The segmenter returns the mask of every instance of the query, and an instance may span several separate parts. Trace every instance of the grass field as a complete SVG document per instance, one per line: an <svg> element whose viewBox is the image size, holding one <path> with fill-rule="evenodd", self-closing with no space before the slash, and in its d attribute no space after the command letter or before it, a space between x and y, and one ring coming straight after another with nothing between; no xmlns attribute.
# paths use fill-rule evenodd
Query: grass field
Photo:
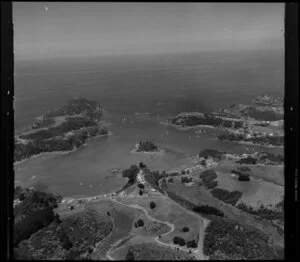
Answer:
<svg viewBox="0 0 300 262"><path fill-rule="evenodd" d="M107 260L106 255L107 250L116 242L121 239L129 235L132 229L132 225L134 221L135 215L135 210L130 209L109 200L104 200L93 203L88 204L88 208L96 211L100 213L104 213L109 212L111 217L113 218L114 223L114 227L111 235L105 239L96 246L96 250L92 253L91 258L94 259Z"/></svg>
<svg viewBox="0 0 300 262"><path fill-rule="evenodd" d="M232 191L236 190L243 193L242 197L238 200L237 204L241 203L245 203L246 205L251 206L255 209L259 208L262 205L266 207L272 208L283 199L284 193L284 187L277 185L273 183L261 180L253 179L249 181L245 182L246 181L240 181L236 178L232 177L230 173L225 173L217 172L218 177L217 179L219 188L227 189L228 191Z"/></svg>
<svg viewBox="0 0 300 262"><path fill-rule="evenodd" d="M225 160L220 163L215 169L217 171L225 173L230 173L233 169L237 169L235 168L241 166L246 166L250 168L251 170L251 175L255 178L259 178L269 182L273 182L275 184L279 185L284 186L284 167L283 165L279 166L275 166L271 165L267 166L253 165L246 165L248 164L241 165L232 160Z"/></svg>
<svg viewBox="0 0 300 262"><path fill-rule="evenodd" d="M129 249L133 252L134 256L134 260L193 260L194 258L193 256L188 254L185 252L162 246L154 242L149 241L147 242L143 241L143 243L136 243L141 239L131 239L130 242L118 249L111 253L111 257L116 260L125 260L127 253Z"/></svg>
<svg viewBox="0 0 300 262"><path fill-rule="evenodd" d="M224 203L218 199L213 197L209 191L204 189L203 186L194 185L189 187L187 187L179 181L174 181L174 183L168 183L168 190L195 204L202 204L211 206L216 208L222 211L227 218L238 223L240 223L246 226L254 227L262 231L270 236L275 245L284 246L284 240L282 236L280 236L272 224L268 221L258 220L254 217L244 212L229 204Z"/></svg>
<svg viewBox="0 0 300 262"><path fill-rule="evenodd" d="M175 230L169 234L162 236L161 241L167 243L173 243L173 239L175 236L179 236L183 238L187 241L197 239L199 232L200 225L197 216L193 216L185 212L184 210L164 196L157 194L152 194L145 196L127 197L120 199L121 202L127 204L136 204L146 209L149 215L156 219L174 224ZM156 202L156 207L152 210L149 205L151 201ZM189 232L181 232L181 229L185 226L189 228Z"/></svg>

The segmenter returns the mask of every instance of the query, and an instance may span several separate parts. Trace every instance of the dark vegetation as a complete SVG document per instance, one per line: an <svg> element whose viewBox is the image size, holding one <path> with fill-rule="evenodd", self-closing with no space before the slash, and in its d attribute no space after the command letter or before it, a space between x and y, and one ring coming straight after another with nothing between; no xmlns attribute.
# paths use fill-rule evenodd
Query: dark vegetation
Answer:
<svg viewBox="0 0 300 262"><path fill-rule="evenodd" d="M143 184L139 183L138 186L140 189L144 189L145 187Z"/></svg>
<svg viewBox="0 0 300 262"><path fill-rule="evenodd" d="M250 168L246 167L238 167L238 168L231 171L231 173L238 175L238 180L241 181L250 181L250 170L251 172Z"/></svg>
<svg viewBox="0 0 300 262"><path fill-rule="evenodd" d="M14 231L13 240L14 246L17 246L22 240L27 239L34 233L39 230L49 225L55 218L59 220L56 215L55 216L53 210L61 200L61 196L55 196L52 194L33 190L25 189L20 187L16 187L15 193L15 197L23 200L14 207Z"/></svg>
<svg viewBox="0 0 300 262"><path fill-rule="evenodd" d="M224 213L218 209L210 206L206 205L199 204L197 205L183 198L172 192L167 192L168 196L169 197L184 207L188 209L197 213L206 214L204 215L222 216L223 218L224 214Z"/></svg>
<svg viewBox="0 0 300 262"><path fill-rule="evenodd" d="M143 191L141 190L139 190L139 195L142 196L143 195Z"/></svg>
<svg viewBox="0 0 300 262"><path fill-rule="evenodd" d="M224 217L224 213L220 210L216 208L210 206L204 205L201 205L193 207L193 211L195 212L209 214L207 215L212 215L217 216Z"/></svg>
<svg viewBox="0 0 300 262"><path fill-rule="evenodd" d="M210 189L216 187L218 184L216 180L217 176L216 172L212 169L208 169L208 170L203 171L199 176L201 179L206 189Z"/></svg>
<svg viewBox="0 0 300 262"><path fill-rule="evenodd" d="M153 209L156 207L156 203L152 201L150 203L150 208Z"/></svg>
<svg viewBox="0 0 300 262"><path fill-rule="evenodd" d="M198 246L197 241L195 240L189 240L191 241L187 241L186 246L189 248L197 248Z"/></svg>
<svg viewBox="0 0 300 262"><path fill-rule="evenodd" d="M142 161L141 163L140 161L139 166L141 169L146 168L146 163L145 165Z"/></svg>
<svg viewBox="0 0 300 262"><path fill-rule="evenodd" d="M140 152L148 152L157 151L158 149L158 148L153 142L149 141L140 141L138 145L137 151Z"/></svg>
<svg viewBox="0 0 300 262"><path fill-rule="evenodd" d="M228 204L230 204L234 206L241 197L242 196L242 192L236 191L231 191L231 192L225 189L217 188L215 188L211 190L211 192L212 196Z"/></svg>
<svg viewBox="0 0 300 262"><path fill-rule="evenodd" d="M135 221L135 225L136 229L138 227L143 227L144 225L144 221L141 219L139 219L136 223Z"/></svg>
<svg viewBox="0 0 300 262"><path fill-rule="evenodd" d="M93 247L100 241L107 237L112 230L112 223L110 219L107 215L103 215L88 209L87 210L74 214L62 219L60 223L55 223L54 221L47 226L32 235L30 239L22 241L15 249L15 255L19 258L30 257L35 260L81 260L88 259L89 254L93 251Z"/></svg>
<svg viewBox="0 0 300 262"><path fill-rule="evenodd" d="M52 123L51 117L60 116L66 116L66 121L57 126L31 133L19 136L20 138L29 140L26 144L19 143L15 139L14 160L19 161L40 153L44 152L65 151L69 151L79 147L86 142L87 139L94 136L108 134L108 129L104 126L99 126L99 122L102 118L102 109L97 102L81 99L69 100L68 104L54 111L46 113L46 118L40 122L49 124ZM64 135L70 131L74 131L74 134L67 137ZM69 115L80 114L80 116L68 117ZM37 123L35 126L39 127Z"/></svg>
<svg viewBox="0 0 300 262"><path fill-rule="evenodd" d="M184 183L189 183L193 181L193 178L191 177L181 177L181 182Z"/></svg>
<svg viewBox="0 0 300 262"><path fill-rule="evenodd" d="M244 164L249 164L253 165L257 164L257 159L250 156L248 156L246 157L241 159L237 161L237 163Z"/></svg>
<svg viewBox="0 0 300 262"><path fill-rule="evenodd" d="M250 142L254 144L266 145L283 146L284 144L284 137L282 136L267 136L269 135L263 136L259 136L247 138L242 134L235 134L231 132L229 132L227 133L219 134L218 139L222 140L235 141L239 141Z"/></svg>
<svg viewBox="0 0 300 262"><path fill-rule="evenodd" d="M245 205L247 204L241 203L237 205L237 209L238 208L243 211L256 216L269 220L282 220L284 219L284 215L283 210L281 211L272 210L264 207L262 204L259 209L255 210L250 206Z"/></svg>
<svg viewBox="0 0 300 262"><path fill-rule="evenodd" d="M273 259L283 259L283 249L272 246L268 244L269 237L260 231L251 227L247 228L227 219L219 218L214 218L210 223L206 229L206 233L204 239L204 246L203 248L204 254L210 256L210 259L220 260L221 259L243 260L248 259L266 260Z"/></svg>
<svg viewBox="0 0 300 262"><path fill-rule="evenodd" d="M162 189L160 188L159 184L159 180L165 176L164 173L158 172L160 171L155 171L145 170L145 180L155 189L161 193L164 193Z"/></svg>
<svg viewBox="0 0 300 262"><path fill-rule="evenodd" d="M189 232L189 228L187 227L183 227L182 230L182 232Z"/></svg>
<svg viewBox="0 0 300 262"><path fill-rule="evenodd" d="M136 182L136 178L138 173L139 173L140 169L137 165L131 165L130 168L123 170L122 174L124 178L125 177L128 178L128 184L132 185L133 184Z"/></svg>
<svg viewBox="0 0 300 262"><path fill-rule="evenodd" d="M180 245L181 246L187 245L186 244L186 242L183 238L175 236L173 239L173 243L176 244Z"/></svg>
<svg viewBox="0 0 300 262"><path fill-rule="evenodd" d="M55 122L56 121L52 118L44 118L41 120L39 120L35 122L32 126L32 129L36 129L41 128L48 127L54 124Z"/></svg>
<svg viewBox="0 0 300 262"><path fill-rule="evenodd" d="M99 120L102 119L103 111L103 109L97 101L94 101L86 99L80 98L75 98L77 99L72 99L67 102L67 104L55 110L50 111L45 113L45 115L47 118L59 116L83 114L92 118L95 118Z"/></svg>
<svg viewBox="0 0 300 262"><path fill-rule="evenodd" d="M134 255L131 249L129 249L126 255L125 260L131 261L135 260L134 257Z"/></svg>
<svg viewBox="0 0 300 262"><path fill-rule="evenodd" d="M257 120L264 121L275 121L283 119L283 115L277 113L271 110L263 110L265 111L258 110L254 107L249 107L247 111L247 115Z"/></svg>
<svg viewBox="0 0 300 262"><path fill-rule="evenodd" d="M200 151L199 155L200 159L202 157L206 159L211 158L219 160L221 160L224 153L218 151L213 149L207 149Z"/></svg>
<svg viewBox="0 0 300 262"><path fill-rule="evenodd" d="M223 119L215 116L211 114L204 114L204 117L202 116L189 115L184 117L180 116L174 117L176 118L171 119L171 124L180 124L183 126L207 125L217 127L238 128L242 127L244 122L240 121L235 121Z"/></svg>
<svg viewBox="0 0 300 262"><path fill-rule="evenodd" d="M17 246L22 240L27 239L34 233L43 228L49 225L54 219L54 217L53 208L49 207L47 208L34 211L27 215L20 221L16 222L14 225L14 234L13 238L14 246Z"/></svg>

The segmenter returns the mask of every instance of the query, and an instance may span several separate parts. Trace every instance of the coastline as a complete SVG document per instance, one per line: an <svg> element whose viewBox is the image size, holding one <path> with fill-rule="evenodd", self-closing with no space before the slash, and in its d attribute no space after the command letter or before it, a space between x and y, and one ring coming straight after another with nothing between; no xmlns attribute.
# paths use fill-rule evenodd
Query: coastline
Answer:
<svg viewBox="0 0 300 262"><path fill-rule="evenodd" d="M60 151L42 152L38 154L34 155L33 155L27 158L14 162L13 165L16 166L32 158L33 158L44 155L64 155L69 154L78 150L88 145L89 140L96 139L101 137L105 137L113 134L113 133L109 131L108 134L104 134L91 137L87 139L85 143L84 143L78 147L73 149L73 150L64 151Z"/></svg>

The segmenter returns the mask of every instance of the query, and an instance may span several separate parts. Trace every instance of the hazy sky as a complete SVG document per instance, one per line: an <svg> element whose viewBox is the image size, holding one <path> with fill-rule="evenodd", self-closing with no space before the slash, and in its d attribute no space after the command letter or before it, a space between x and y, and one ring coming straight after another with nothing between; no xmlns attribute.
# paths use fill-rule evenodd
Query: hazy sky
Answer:
<svg viewBox="0 0 300 262"><path fill-rule="evenodd" d="M284 27L284 3L133 3L93 2L87 3L73 2L14 2L13 7L14 33L14 47L16 59L30 59L56 57L93 56L116 54L156 53L216 50L249 49L284 49L283 31Z"/></svg>

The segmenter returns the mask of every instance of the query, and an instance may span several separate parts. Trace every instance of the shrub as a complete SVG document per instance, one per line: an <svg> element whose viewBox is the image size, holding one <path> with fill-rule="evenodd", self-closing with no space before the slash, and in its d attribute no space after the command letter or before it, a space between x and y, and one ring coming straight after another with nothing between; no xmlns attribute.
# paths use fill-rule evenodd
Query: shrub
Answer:
<svg viewBox="0 0 300 262"><path fill-rule="evenodd" d="M212 189L211 193L215 198L219 199L224 202L233 205L235 205L237 201L241 198L242 194L241 192L237 191L233 191L231 192L225 189L217 188L213 188L215 189Z"/></svg>
<svg viewBox="0 0 300 262"><path fill-rule="evenodd" d="M153 209L156 207L156 203L152 201L150 203L150 208Z"/></svg>
<svg viewBox="0 0 300 262"><path fill-rule="evenodd" d="M250 176L247 174L240 174L238 178L239 181L250 181Z"/></svg>
<svg viewBox="0 0 300 262"><path fill-rule="evenodd" d="M216 159L220 160L222 157L223 153L213 149L204 149L206 150L202 150L199 154L199 157L202 157L206 159L210 157L214 159Z"/></svg>
<svg viewBox="0 0 300 262"><path fill-rule="evenodd" d="M181 177L181 182L184 183L188 183L192 181L194 179L191 177Z"/></svg>
<svg viewBox="0 0 300 262"><path fill-rule="evenodd" d="M173 183L174 181L172 177L168 179L169 184L170 183Z"/></svg>
<svg viewBox="0 0 300 262"><path fill-rule="evenodd" d="M128 182L128 183L132 184L135 183L137 174L138 174L140 170L138 166L136 165L131 165L130 168L123 170L122 175L124 176L122 177L127 177L129 179Z"/></svg>
<svg viewBox="0 0 300 262"><path fill-rule="evenodd" d="M67 250L70 250L68 249L72 248L73 245L72 244L70 241L70 240L67 234L64 234L63 240L62 243L62 247Z"/></svg>
<svg viewBox="0 0 300 262"><path fill-rule="evenodd" d="M209 182L205 184L204 184L206 189L211 189L216 187L217 185L218 187L218 182L215 180Z"/></svg>
<svg viewBox="0 0 300 262"><path fill-rule="evenodd" d="M146 168L146 166L142 161L141 163L140 161L139 166L141 169Z"/></svg>
<svg viewBox="0 0 300 262"><path fill-rule="evenodd" d="M189 228L187 227L183 227L182 230L182 232L189 232Z"/></svg>
<svg viewBox="0 0 300 262"><path fill-rule="evenodd" d="M186 242L183 238L175 236L173 239L173 243L176 244L181 245L179 246L183 246L187 243Z"/></svg>
<svg viewBox="0 0 300 262"><path fill-rule="evenodd" d="M135 260L134 255L131 249L129 249L126 255L125 260Z"/></svg>
<svg viewBox="0 0 300 262"><path fill-rule="evenodd" d="M210 170L206 170L202 172L199 176L202 180L204 184L208 183L217 178L217 174L216 173L213 169L208 169Z"/></svg>
<svg viewBox="0 0 300 262"><path fill-rule="evenodd" d="M196 240L189 240L191 241L187 241L187 247L190 248L194 248L198 247L197 242Z"/></svg>
<svg viewBox="0 0 300 262"><path fill-rule="evenodd" d="M144 185L139 183L138 186L140 189L144 189L146 187Z"/></svg>
<svg viewBox="0 0 300 262"><path fill-rule="evenodd" d="M238 161L237 162L241 164L250 164L254 165L257 164L257 160L254 158L250 156L249 156L245 158L243 158Z"/></svg>
<svg viewBox="0 0 300 262"><path fill-rule="evenodd" d="M26 216L21 220L20 221L15 223L14 228L14 233L13 237L14 245L15 246L21 241L25 239L28 239L31 235L44 227L49 225L54 219L54 214L52 208L48 208L39 210L32 212Z"/></svg>
<svg viewBox="0 0 300 262"><path fill-rule="evenodd" d="M139 195L142 196L143 195L143 191L141 190L139 190Z"/></svg>
<svg viewBox="0 0 300 262"><path fill-rule="evenodd" d="M223 217L224 215L224 213L220 210L216 208L210 206L204 205L198 205L200 206L196 206L191 209L195 212L203 213L207 214L212 215Z"/></svg>
<svg viewBox="0 0 300 262"><path fill-rule="evenodd" d="M144 221L141 219L139 219L135 224L136 229L138 227L143 227L144 225Z"/></svg>
<svg viewBox="0 0 300 262"><path fill-rule="evenodd" d="M137 151L139 152L142 151L148 152L151 151L156 151L158 149L156 145L152 142L151 141L147 141L141 142L140 140Z"/></svg>

